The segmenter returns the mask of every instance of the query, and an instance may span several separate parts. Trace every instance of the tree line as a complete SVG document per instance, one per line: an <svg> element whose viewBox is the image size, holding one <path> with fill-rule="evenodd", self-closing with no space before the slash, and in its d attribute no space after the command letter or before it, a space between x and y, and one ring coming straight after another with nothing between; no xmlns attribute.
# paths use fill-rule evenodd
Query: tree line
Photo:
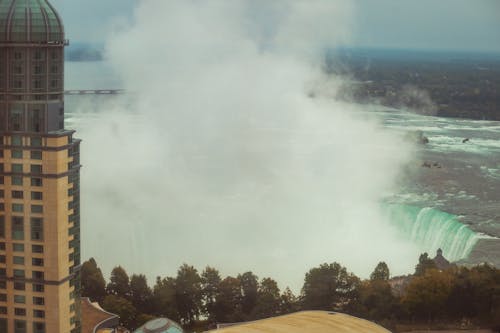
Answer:
<svg viewBox="0 0 500 333"><path fill-rule="evenodd" d="M299 295L295 295L288 287L281 291L276 281L269 277L260 279L250 271L234 276L222 277L218 269L208 266L201 272L186 263L179 268L175 277L158 277L151 288L144 274L128 274L121 265L114 268L107 284L99 267L93 258L83 263L81 270L81 295L99 303L106 310L119 315L123 326L132 329L155 317L167 317L177 321L187 328L207 329L217 323L241 322L290 313L302 310L318 310L339 311L372 320L393 330L399 324L425 323L431 326L440 323L448 323L455 326L486 327L500 328L500 270L487 265L480 265L470 268L453 266L445 270L438 270L427 254L422 254L413 275L401 278L405 283L397 293L391 284L390 273L387 263L381 262L376 266L369 279L362 280L338 263L322 264L309 270L305 275L304 283Z"/></svg>

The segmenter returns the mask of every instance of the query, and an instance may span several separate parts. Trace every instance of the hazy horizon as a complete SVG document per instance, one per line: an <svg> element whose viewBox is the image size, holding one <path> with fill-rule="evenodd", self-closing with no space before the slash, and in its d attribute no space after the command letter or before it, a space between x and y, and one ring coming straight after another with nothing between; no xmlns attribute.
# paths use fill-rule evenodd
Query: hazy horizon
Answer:
<svg viewBox="0 0 500 333"><path fill-rule="evenodd" d="M356 47L434 50L457 50L500 53L500 47L500 3L494 0L479 0L475 1L459 0L445 0L439 1L425 0L416 2L391 0L370 1L362 0L350 1L353 12L350 39L341 45L348 47ZM122 30L133 24L135 18L134 9L142 3L138 0L110 0L104 1L92 0L86 1L84 6L77 0L51 0L64 19L68 39L75 41L104 43L113 32ZM255 12L259 15L259 7L262 7L262 1L254 1ZM213 7L224 2L219 0L210 2ZM339 44L335 41L331 46Z"/></svg>

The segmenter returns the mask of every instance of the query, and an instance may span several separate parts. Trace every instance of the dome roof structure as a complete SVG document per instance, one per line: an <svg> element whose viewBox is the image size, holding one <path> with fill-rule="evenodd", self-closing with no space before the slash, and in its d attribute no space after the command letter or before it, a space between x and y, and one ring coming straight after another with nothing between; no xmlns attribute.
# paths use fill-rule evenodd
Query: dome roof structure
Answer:
<svg viewBox="0 0 500 333"><path fill-rule="evenodd" d="M60 17L52 5L46 0L0 0L0 42L7 43L64 43L64 29L62 21Z"/></svg>
<svg viewBox="0 0 500 333"><path fill-rule="evenodd" d="M184 333L181 326L171 320L164 318L158 318L148 322L139 328L132 333Z"/></svg>

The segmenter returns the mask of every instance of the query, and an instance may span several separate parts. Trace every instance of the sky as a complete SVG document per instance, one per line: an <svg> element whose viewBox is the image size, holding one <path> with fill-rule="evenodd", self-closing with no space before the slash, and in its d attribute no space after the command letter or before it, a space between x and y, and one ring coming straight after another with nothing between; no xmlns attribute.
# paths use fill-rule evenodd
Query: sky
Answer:
<svg viewBox="0 0 500 333"><path fill-rule="evenodd" d="M417 1L397 0L352 0L353 10L352 26L350 28L350 35L345 41L345 46L380 48L425 49L455 50L489 52L500 52L500 1L494 0L421 0ZM134 9L141 0L51 0L64 19L68 38L74 42L90 42L105 43L111 32L121 30L134 20ZM256 0L255 14L266 20L267 14L259 11L259 0ZM221 1L212 0L213 5Z"/></svg>

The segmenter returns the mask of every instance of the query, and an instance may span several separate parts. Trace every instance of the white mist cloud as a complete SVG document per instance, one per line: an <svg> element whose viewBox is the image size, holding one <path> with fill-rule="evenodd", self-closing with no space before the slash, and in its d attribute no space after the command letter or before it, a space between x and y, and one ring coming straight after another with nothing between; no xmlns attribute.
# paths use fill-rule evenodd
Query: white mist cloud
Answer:
<svg viewBox="0 0 500 333"><path fill-rule="evenodd" d="M336 77L324 77L321 73L321 48L341 44L348 38L352 11L348 1L174 1L151 0L140 2L130 27L116 32L108 44L109 59L122 76L126 89L132 92L129 103L103 105L97 118L81 128L83 172L82 189L84 256L95 256L108 272L113 265L121 264L131 272L146 273L151 279L157 275L174 274L180 263L187 262L201 268L208 264L218 267L225 275L252 270L260 276L273 276L282 286L289 285L298 290L308 269L323 262L339 261L358 274L367 277L378 261L385 260L398 274L412 268L418 252L414 247L399 240L381 217L378 207L380 200L393 190L400 168L411 158L411 150L399 137L382 129L375 118L367 115L359 106L335 101L331 97L342 82Z"/></svg>

